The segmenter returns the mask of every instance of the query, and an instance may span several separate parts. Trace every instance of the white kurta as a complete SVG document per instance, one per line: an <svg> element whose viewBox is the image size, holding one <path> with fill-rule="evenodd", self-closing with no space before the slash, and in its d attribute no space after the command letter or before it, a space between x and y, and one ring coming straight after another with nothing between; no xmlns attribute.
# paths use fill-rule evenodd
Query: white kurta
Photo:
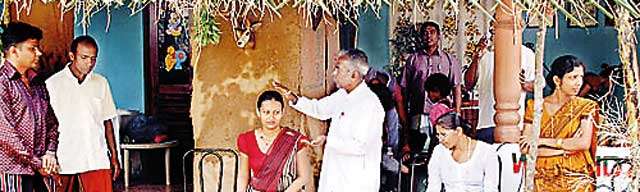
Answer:
<svg viewBox="0 0 640 192"><path fill-rule="evenodd" d="M470 159L463 163L459 163L454 160L449 149L445 148L442 144L435 146L428 168L428 183L427 192L440 192L442 183L446 191L461 192L498 192L498 166L497 155L492 146L481 141L478 141Z"/></svg>
<svg viewBox="0 0 640 192"><path fill-rule="evenodd" d="M53 75L45 82L50 96L50 103L59 122L59 141L57 155L61 174L75 174L93 170L106 169L110 169L110 162L108 156L108 150L105 136L104 121L116 117L116 111L109 86L107 80L102 76L98 74L89 74L81 84L78 84L78 80L74 77L68 66L63 69L63 70Z"/></svg>
<svg viewBox="0 0 640 192"><path fill-rule="evenodd" d="M318 192L378 192L380 183L380 170L383 122L385 113L377 97L363 81L352 92L348 93L343 89L319 100L300 97L292 107L309 116L322 120L332 119L330 124L324 152Z"/></svg>

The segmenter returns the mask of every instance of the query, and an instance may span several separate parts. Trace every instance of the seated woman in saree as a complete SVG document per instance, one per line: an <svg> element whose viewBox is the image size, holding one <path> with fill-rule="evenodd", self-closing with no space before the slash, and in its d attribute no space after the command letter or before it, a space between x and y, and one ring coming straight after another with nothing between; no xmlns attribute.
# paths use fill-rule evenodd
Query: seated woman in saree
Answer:
<svg viewBox="0 0 640 192"><path fill-rule="evenodd" d="M459 114L454 112L449 112L439 117L436 121L435 126L440 144L435 147L428 165L428 175L427 192L440 192L443 185L445 191L464 192L498 192L498 178L499 172L497 155L494 148L490 145L484 142L475 140L473 130L469 124L465 122Z"/></svg>
<svg viewBox="0 0 640 192"><path fill-rule="evenodd" d="M292 129L280 126L280 121L284 114L284 101L282 95L276 91L265 91L259 97L257 103L257 115L260 120L262 126L239 135L237 141L237 146L240 152L240 167L238 181L238 192L296 192L301 191L311 178L311 173L308 154L308 150L305 143L310 143L306 137L300 133Z"/></svg>
<svg viewBox="0 0 640 192"><path fill-rule="evenodd" d="M570 55L558 57L551 65L551 70L546 79L547 84L553 90L552 94L544 98L541 121L536 164L536 173L534 181L536 191L594 191L595 185L594 165L596 142L596 136L595 123L598 117L597 111L598 107L596 102L576 96L579 92L583 82L584 64L575 57ZM524 129L520 144L523 154L528 153L530 147L533 140L532 125L534 112L533 107L533 100L528 100L524 120Z"/></svg>

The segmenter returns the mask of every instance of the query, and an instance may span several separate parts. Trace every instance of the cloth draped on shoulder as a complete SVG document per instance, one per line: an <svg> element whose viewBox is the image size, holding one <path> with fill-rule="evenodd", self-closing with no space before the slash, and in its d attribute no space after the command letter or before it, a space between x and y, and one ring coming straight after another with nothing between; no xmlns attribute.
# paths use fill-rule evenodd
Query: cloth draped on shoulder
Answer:
<svg viewBox="0 0 640 192"><path fill-rule="evenodd" d="M288 128L283 128L282 132L277 137L273 142L269 150L262 166L251 179L250 185L247 191L274 192L284 191L294 181L297 176L296 165L296 160L295 160L299 145L298 144L303 134Z"/></svg>

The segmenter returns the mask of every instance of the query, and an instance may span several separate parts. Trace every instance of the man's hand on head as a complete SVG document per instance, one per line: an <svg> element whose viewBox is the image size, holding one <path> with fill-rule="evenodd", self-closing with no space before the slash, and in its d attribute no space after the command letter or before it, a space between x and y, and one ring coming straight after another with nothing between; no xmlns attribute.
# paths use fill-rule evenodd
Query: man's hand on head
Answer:
<svg viewBox="0 0 640 192"><path fill-rule="evenodd" d="M295 104L297 102L298 96L294 93L288 88L276 80L273 80L272 82L272 86L277 90L283 93L284 93L284 95L287 99Z"/></svg>

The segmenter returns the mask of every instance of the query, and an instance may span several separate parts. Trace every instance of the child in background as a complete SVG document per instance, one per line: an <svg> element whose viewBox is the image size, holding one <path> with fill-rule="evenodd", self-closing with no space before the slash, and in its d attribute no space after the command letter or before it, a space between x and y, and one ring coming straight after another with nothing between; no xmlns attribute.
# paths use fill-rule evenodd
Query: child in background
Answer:
<svg viewBox="0 0 640 192"><path fill-rule="evenodd" d="M442 115L448 113L451 109L451 101L449 100L449 96L453 87L449 79L446 75L439 73L435 73L428 77L425 82L424 86L427 97L433 104L429 112L429 118L431 125L435 125L435 120Z"/></svg>
<svg viewBox="0 0 640 192"><path fill-rule="evenodd" d="M426 78L424 85L426 100L425 98L425 102L432 103L430 109L428 113L428 121L426 117L423 122L430 125L424 127L429 129L425 131L429 135L425 143L425 150L427 153L427 159L429 159L434 147L438 144L438 140L435 137L435 128L431 125L435 125L435 121L441 116L451 111L451 102L449 98L453 87L451 82L449 78L445 75L441 73L435 73Z"/></svg>

